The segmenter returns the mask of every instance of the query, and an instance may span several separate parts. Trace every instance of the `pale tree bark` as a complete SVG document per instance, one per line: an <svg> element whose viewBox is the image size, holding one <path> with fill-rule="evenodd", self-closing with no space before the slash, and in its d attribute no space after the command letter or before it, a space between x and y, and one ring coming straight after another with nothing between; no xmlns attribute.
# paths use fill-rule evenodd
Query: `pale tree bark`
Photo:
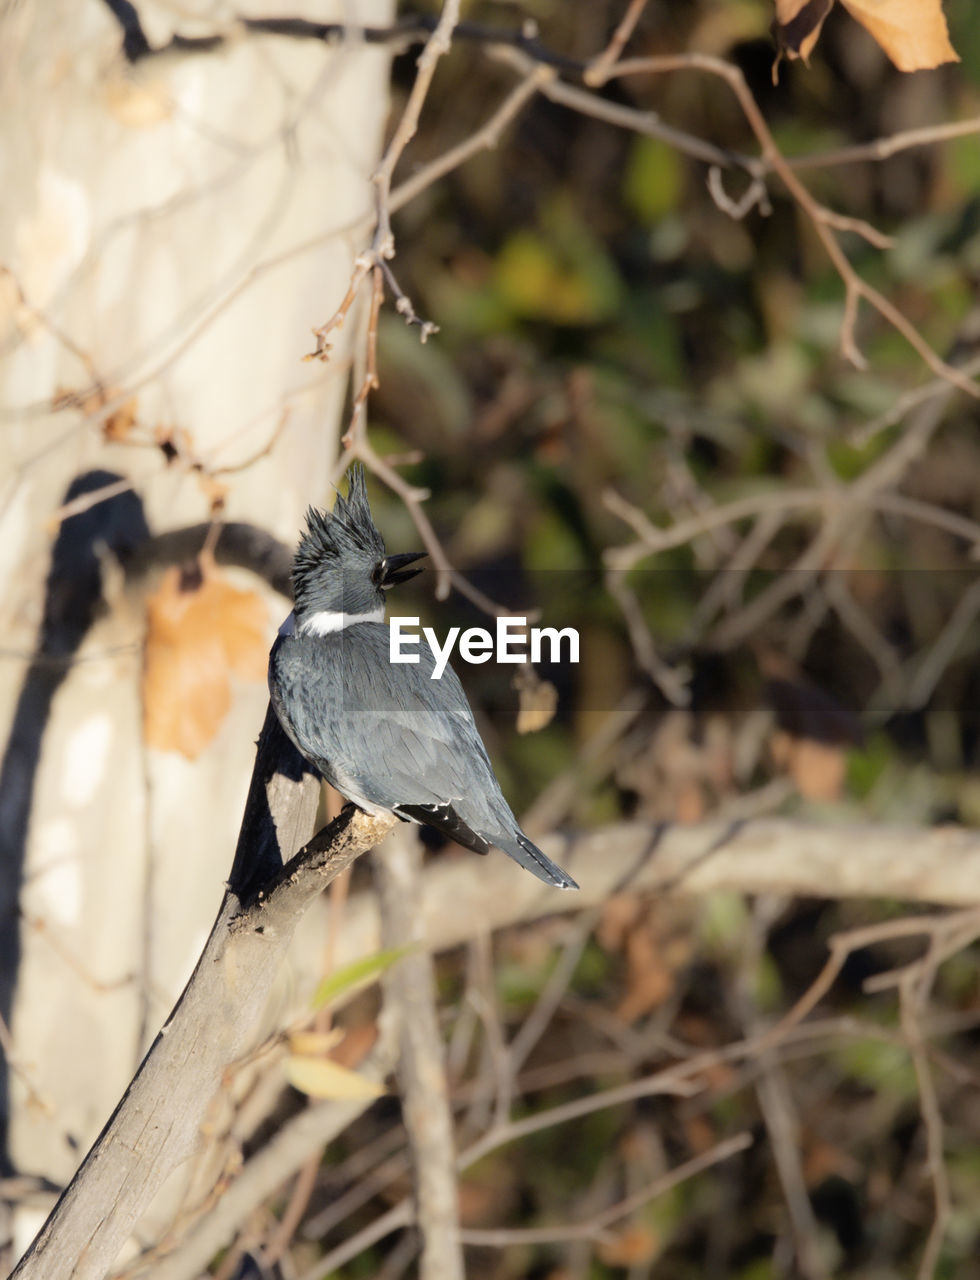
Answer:
<svg viewBox="0 0 980 1280"><path fill-rule="evenodd" d="M209 938L181 998L102 1133L13 1274L23 1280L103 1280L140 1217L171 1174L204 1141L204 1122L230 1064L248 1047L296 923L308 903L390 828L394 818L370 818L350 807L312 841L305 841L315 816L320 787L281 730L270 707L259 743L256 764L230 883ZM283 868L281 858L299 836L304 846Z"/></svg>
<svg viewBox="0 0 980 1280"><path fill-rule="evenodd" d="M225 517L263 527L293 545L305 504L328 501L348 364L347 333L338 333L330 363L303 363L313 328L331 314L347 285L355 245L347 230L372 210L371 186L387 105L388 53L376 48L242 34L214 53L150 58L131 67L122 54L122 29L104 0L19 0L0 6L0 264L0 538L5 658L0 668L0 725L7 740L0 768L0 1012L10 1025L21 1075L0 1079L0 1168L64 1183L104 1122L192 969L220 902L266 697L262 681L235 683L231 706L214 740L194 759L141 747L143 600L114 570L147 536L208 520L220 484ZM135 5L151 44L221 26L231 14L205 0L180 5L144 0ZM269 1L262 12L384 24L393 16L392 0ZM118 480L134 487L80 515L57 551L58 511L77 477L72 499ZM22 1247L38 1227L37 1212L17 1209L13 1236ZM269 641L289 605L267 597Z"/></svg>

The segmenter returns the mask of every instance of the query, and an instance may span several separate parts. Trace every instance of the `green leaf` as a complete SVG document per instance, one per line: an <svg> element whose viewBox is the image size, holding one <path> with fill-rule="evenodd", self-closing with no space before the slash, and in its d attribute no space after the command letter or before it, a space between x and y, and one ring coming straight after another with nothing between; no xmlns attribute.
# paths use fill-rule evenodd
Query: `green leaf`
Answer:
<svg viewBox="0 0 980 1280"><path fill-rule="evenodd" d="M677 206L682 191L683 171L678 152L663 142L650 137L638 136L632 144L626 168L623 195L628 206L640 221L649 224L654 223Z"/></svg>
<svg viewBox="0 0 980 1280"><path fill-rule="evenodd" d="M908 1099L916 1095L917 1089L915 1073L907 1050L903 1045L869 1038L858 1038L835 1051L834 1056L842 1068L852 1077L870 1089L887 1094L893 1098Z"/></svg>
<svg viewBox="0 0 980 1280"><path fill-rule="evenodd" d="M495 264L495 290L511 313L521 318L547 321L557 325L591 325L609 319L621 305L623 290L615 265L601 242L581 219L569 201L558 198L542 214L540 231L523 229L514 232L502 245Z"/></svg>
<svg viewBox="0 0 980 1280"><path fill-rule="evenodd" d="M742 949L749 920L749 914L744 895L738 892L715 891L705 896L698 914L698 933L705 947L711 954L721 957L736 955Z"/></svg>
<svg viewBox="0 0 980 1280"><path fill-rule="evenodd" d="M330 974L317 986L312 999L313 1009L320 1009L356 988L377 978L406 954L415 948L413 943L402 947L387 949L351 963Z"/></svg>

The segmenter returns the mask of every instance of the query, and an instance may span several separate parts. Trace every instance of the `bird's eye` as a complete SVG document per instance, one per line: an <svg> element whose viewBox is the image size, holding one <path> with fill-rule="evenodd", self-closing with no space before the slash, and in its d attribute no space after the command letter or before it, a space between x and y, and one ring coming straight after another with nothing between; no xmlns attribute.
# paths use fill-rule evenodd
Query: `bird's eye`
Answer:
<svg viewBox="0 0 980 1280"><path fill-rule="evenodd" d="M387 560L383 559L374 566L371 576L372 583L376 586L382 586L385 575L387 571Z"/></svg>

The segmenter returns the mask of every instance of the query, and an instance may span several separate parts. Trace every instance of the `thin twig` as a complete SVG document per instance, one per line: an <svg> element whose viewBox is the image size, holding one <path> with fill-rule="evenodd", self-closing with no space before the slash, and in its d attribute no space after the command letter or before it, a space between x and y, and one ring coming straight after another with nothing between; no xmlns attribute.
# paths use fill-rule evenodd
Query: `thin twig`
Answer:
<svg viewBox="0 0 980 1280"><path fill-rule="evenodd" d="M365 255L360 255L355 260L352 274L347 291L333 315L321 325L312 330L317 343L313 352L306 355L303 359L310 360L316 359L325 360L330 357L331 347L327 340L331 333L342 328L359 292L361 285L373 266L371 259Z"/></svg>
<svg viewBox="0 0 980 1280"><path fill-rule="evenodd" d="M629 1215L689 1179L751 1147L754 1139L750 1133L744 1132L719 1143L655 1179L640 1190L582 1223L571 1223L560 1226L520 1229L466 1229L460 1234L464 1244L503 1248L519 1245L562 1243L574 1240L601 1240L607 1237L607 1230L615 1222Z"/></svg>
<svg viewBox="0 0 980 1280"><path fill-rule="evenodd" d="M607 46L600 54L589 62L583 74L583 79L588 87L599 88L606 82L611 67L619 59L637 24L647 4L647 0L631 0L626 11L613 33Z"/></svg>
<svg viewBox="0 0 980 1280"><path fill-rule="evenodd" d="M383 298L383 275L376 263L371 270L372 286L371 299L367 323L365 371L359 388L354 398L350 422L341 442L348 448L355 439L362 439L366 433L365 409L369 393L380 385L377 369L377 335L381 303Z"/></svg>
<svg viewBox="0 0 980 1280"><path fill-rule="evenodd" d="M313 1266L299 1275L298 1280L324 1280L333 1275L343 1266L375 1243L396 1231L408 1227L412 1220L412 1206L409 1200L403 1200L324 1256Z"/></svg>
<svg viewBox="0 0 980 1280"><path fill-rule="evenodd" d="M488 120L464 140L421 168L391 191L388 203L390 212L395 213L434 183L481 151L496 148L505 129L543 85L556 77L554 68L536 64L515 86Z"/></svg>
<svg viewBox="0 0 980 1280"><path fill-rule="evenodd" d="M626 624L630 640L637 663L649 676L670 704L676 707L687 707L691 699L689 684L691 675L689 667L673 667L659 655L640 603L623 574L609 571L605 578L607 590L619 606Z"/></svg>
<svg viewBox="0 0 980 1280"><path fill-rule="evenodd" d="M961 121L945 122L901 131L864 143L798 157L787 157L787 161L795 170L802 170L831 167L869 161L881 161L905 150L934 144L980 133L980 115Z"/></svg>
<svg viewBox="0 0 980 1280"><path fill-rule="evenodd" d="M390 259L395 255L394 239L390 223L390 192L393 173L406 147L417 131L418 123L438 62L449 50L454 29L459 21L460 0L445 0L437 24L417 60L417 73L409 96L396 129L372 178L376 191L377 220L373 249L378 258Z"/></svg>
<svg viewBox="0 0 980 1280"><path fill-rule="evenodd" d="M619 62L610 70L610 77L657 74L682 70L699 69L726 81L737 98L747 121L760 145L763 160L780 178L800 207L805 212L845 286L845 318L841 328L840 344L842 352L856 367L863 369L865 362L857 346L854 333L858 302L863 298L903 336L933 372L973 398L980 398L980 387L958 369L940 358L910 321L882 294L858 274L841 248L831 228L838 215L832 214L812 196L782 155L740 68L719 58L699 53L642 58ZM856 222L848 228L867 235L871 228Z"/></svg>
<svg viewBox="0 0 980 1280"><path fill-rule="evenodd" d="M752 1063L758 1072L755 1090L770 1142L774 1162L788 1211L792 1231L796 1265L802 1275L817 1280L828 1274L820 1251L818 1223L808 1194L802 1160L799 1120L789 1084L781 1063L776 1060L771 1049L757 1055ZM736 993L743 1021L750 1035L758 1036L764 1032L754 993L770 927L775 919L781 899L764 895L755 901L749 929L743 935Z"/></svg>
<svg viewBox="0 0 980 1280"><path fill-rule="evenodd" d="M728 168L740 168L754 176L758 170L758 162L667 124L655 112L640 110L610 101L586 88L580 88L556 77L542 84L541 92L544 97L579 113L645 136L656 138L695 160ZM522 76L528 75L536 65L534 58L521 49L501 44L490 51L495 60L512 67Z"/></svg>

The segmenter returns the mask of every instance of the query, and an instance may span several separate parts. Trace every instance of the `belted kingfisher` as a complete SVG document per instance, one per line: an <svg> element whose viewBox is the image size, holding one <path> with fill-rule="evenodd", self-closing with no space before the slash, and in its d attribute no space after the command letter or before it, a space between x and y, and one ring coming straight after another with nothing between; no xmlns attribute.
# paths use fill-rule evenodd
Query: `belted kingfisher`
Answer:
<svg viewBox="0 0 980 1280"><path fill-rule="evenodd" d="M301 753L342 795L370 814L391 813L402 819L429 824L453 840L483 855L494 845L547 884L573 890L578 884L525 837L501 792L462 687L450 666L439 680L430 679L435 660L429 647L421 646L417 665L390 662L388 627L384 624L386 591L422 572L408 567L426 553L388 555L370 513L362 467L351 468L347 498L338 495L331 515L308 509L307 526L293 563L294 609L282 627L270 655L268 689L282 727Z"/></svg>

